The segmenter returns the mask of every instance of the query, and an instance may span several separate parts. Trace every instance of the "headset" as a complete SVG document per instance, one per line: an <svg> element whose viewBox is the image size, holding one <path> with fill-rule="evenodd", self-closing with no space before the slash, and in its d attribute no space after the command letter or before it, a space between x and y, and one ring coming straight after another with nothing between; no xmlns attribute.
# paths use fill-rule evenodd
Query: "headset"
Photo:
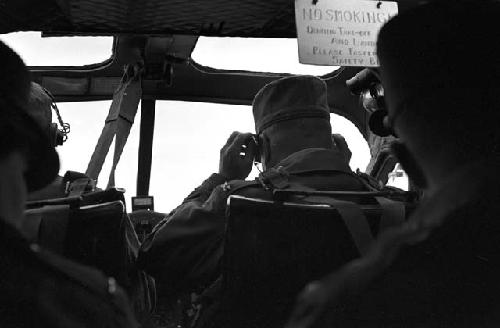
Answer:
<svg viewBox="0 0 500 328"><path fill-rule="evenodd" d="M253 142L255 146L254 161L256 163L261 163L262 149L262 143L260 138L259 135L255 134L252 134L251 139L250 137L249 142Z"/></svg>
<svg viewBox="0 0 500 328"><path fill-rule="evenodd" d="M368 125L371 131L375 134L382 137L386 137L392 135L397 136L390 123L386 106L383 87L381 83L378 71L373 69L363 69L352 78L346 81L346 85L353 95L360 96L363 106L369 115Z"/></svg>
<svg viewBox="0 0 500 328"><path fill-rule="evenodd" d="M70 132L70 124L63 121L53 95L45 88L42 85L42 88L46 94L51 100L51 108L56 114L59 123L61 127L60 129L57 123L51 123L49 127L47 132L48 134L49 140L52 146L56 147L62 145L68 139L68 135Z"/></svg>

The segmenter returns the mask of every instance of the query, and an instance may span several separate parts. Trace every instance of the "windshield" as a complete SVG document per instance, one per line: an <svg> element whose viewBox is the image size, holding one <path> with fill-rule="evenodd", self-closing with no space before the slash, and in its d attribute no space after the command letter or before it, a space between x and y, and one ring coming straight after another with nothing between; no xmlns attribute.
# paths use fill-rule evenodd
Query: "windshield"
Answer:
<svg viewBox="0 0 500 328"><path fill-rule="evenodd" d="M397 163L393 170L393 171L388 174L388 180L386 185L396 187L406 191L410 190L409 189L409 179L407 174L403 169L400 163Z"/></svg>
<svg viewBox="0 0 500 328"><path fill-rule="evenodd" d="M250 106L227 105L197 102L156 101L156 125L154 139L150 192L155 198L156 211L167 212L179 205L186 196L205 179L218 169L219 151L232 131L254 132L252 112ZM337 69L337 67L324 67L298 64L296 39L200 38L192 58L201 64L216 68L272 72L322 75ZM74 66L98 63L110 58L112 53L112 37L67 37L41 38L40 33L30 32L21 32L0 36L0 38L20 53L28 65L53 66ZM107 116L111 100L75 103L60 103L59 107L64 120L72 125L68 141L58 149L61 160L61 176L68 170L85 172ZM130 199L136 192L140 112L139 110L116 172L116 186L126 188L127 209L131 210ZM342 134L346 139L353 154L350 165L352 169L364 171L369 161L368 145L355 126L345 118L332 114L333 132ZM112 159L110 154L105 162L98 183L99 188L106 187ZM249 178L255 177L258 173L255 168Z"/></svg>
<svg viewBox="0 0 500 328"><path fill-rule="evenodd" d="M315 75L319 76L329 73L338 69L338 66L320 66L300 64L298 58L297 39L259 38L232 38L210 37L200 37L192 54L193 60L202 65L209 66L214 68L232 70L245 70L259 72L285 73Z"/></svg>
<svg viewBox="0 0 500 328"><path fill-rule="evenodd" d="M18 32L4 35L0 35L0 39L16 51L23 59L28 66L80 66L100 63L112 57L113 37L82 37L78 36L66 37L46 37L42 38L40 32Z"/></svg>
<svg viewBox="0 0 500 328"><path fill-rule="evenodd" d="M180 204L185 197L205 179L218 170L220 148L224 145L232 131L253 132L254 128L251 106L226 105L209 103L173 101L157 101L150 193L155 197L155 211L168 212ZM64 120L71 124L71 133L67 142L58 149L61 159L61 173L70 170L84 172L102 129L111 101L81 103L60 103L59 107ZM130 211L130 197L135 196L136 186L140 114L139 110L116 172L116 185L126 189L127 206ZM349 120L332 113L331 118L333 132L343 134L353 154L350 165L353 170L359 169L364 172L370 158L368 145L356 127ZM108 155L99 179L98 186L105 189L113 156ZM252 179L259 174L255 167L248 179ZM114 146L109 149L111 154Z"/></svg>

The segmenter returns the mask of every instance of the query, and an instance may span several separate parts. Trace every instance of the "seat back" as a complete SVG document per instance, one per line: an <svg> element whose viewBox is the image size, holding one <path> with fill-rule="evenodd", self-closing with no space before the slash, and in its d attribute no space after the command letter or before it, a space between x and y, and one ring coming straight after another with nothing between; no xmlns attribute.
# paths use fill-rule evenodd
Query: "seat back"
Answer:
<svg viewBox="0 0 500 328"><path fill-rule="evenodd" d="M154 308L156 299L154 281L144 272L136 269L135 262L140 244L133 225L126 212L122 192L116 188L103 191L92 192L73 197L38 201L29 203L33 208L27 210L22 229L25 235L31 242L35 242L47 249L80 263L95 267L103 271L106 275L114 277L117 281L127 292L131 301L134 305L136 316L140 322Z"/></svg>
<svg viewBox="0 0 500 328"><path fill-rule="evenodd" d="M123 189L113 188L109 189L83 193L59 198L41 199L27 202L25 206L29 209L33 209L40 208L46 206L62 205L66 205L72 208L76 208L82 206L99 204L116 201L120 201L125 205L124 191Z"/></svg>
<svg viewBox="0 0 500 328"><path fill-rule="evenodd" d="M35 242L47 249L81 263L98 268L108 275L113 276L118 279L126 270L125 263L130 262L139 245L133 238L129 238L131 225L126 215L124 206L121 200L94 205L89 205L73 208L68 205L55 205L27 210L24 226L25 233L30 241ZM127 242L132 239L132 243Z"/></svg>
<svg viewBox="0 0 500 328"><path fill-rule="evenodd" d="M346 212L331 205L340 199L325 202L325 197L314 200L315 204L310 203L311 197L299 202L270 201L239 196L231 196L229 200L222 282L221 299L215 320L208 326L233 327L274 327L283 326L298 293L308 282L318 279L338 268L343 264L359 256L360 252L352 229L347 222L354 218L344 217ZM381 205L371 197L357 196L365 200L351 205L358 207L369 235L377 235L384 212Z"/></svg>
<svg viewBox="0 0 500 328"><path fill-rule="evenodd" d="M97 267L107 274L116 278L120 281L120 276L127 273L133 260L136 245L132 249L127 242L127 230L131 225L126 215L123 203L119 201L114 202L83 206L70 212L70 224L68 224L64 254L67 257L87 265Z"/></svg>
<svg viewBox="0 0 500 328"><path fill-rule="evenodd" d="M62 255L66 238L66 233L70 208L68 205L55 205L26 210L24 219L21 226L21 231L28 241L44 245L44 247Z"/></svg>

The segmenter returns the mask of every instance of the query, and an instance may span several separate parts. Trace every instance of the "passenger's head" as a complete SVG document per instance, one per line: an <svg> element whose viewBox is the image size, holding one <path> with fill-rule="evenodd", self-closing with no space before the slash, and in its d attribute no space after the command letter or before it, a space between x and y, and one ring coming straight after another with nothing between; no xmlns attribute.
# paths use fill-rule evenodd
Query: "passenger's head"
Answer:
<svg viewBox="0 0 500 328"><path fill-rule="evenodd" d="M469 1L459 0L450 2L440 1L426 4L396 16L381 29L377 45L382 81L391 124L404 146L399 145L395 148L405 169L411 172L411 162L418 163L429 186L435 185L452 170L466 163L482 159L498 160L500 156L500 130L498 126L500 107L497 99L500 91L500 63L498 59L500 32L496 22L500 16L500 3L496 1Z"/></svg>
<svg viewBox="0 0 500 328"><path fill-rule="evenodd" d="M54 179L59 169L59 163L57 154L40 127L27 113L28 99L31 86L30 75L26 67L20 57L6 45L0 42L0 60L2 64L0 68L0 173L2 177L0 181L0 206L2 211L7 207L17 207L25 205L20 199L24 200L23 192L36 190L42 188Z"/></svg>
<svg viewBox="0 0 500 328"><path fill-rule="evenodd" d="M253 110L256 132L259 136L262 149L262 160L264 167L271 167L289 155L297 151L308 148L332 148L332 143L329 108L327 101L327 89L325 81L313 76L296 76L279 79L267 85L257 93L253 102Z"/></svg>

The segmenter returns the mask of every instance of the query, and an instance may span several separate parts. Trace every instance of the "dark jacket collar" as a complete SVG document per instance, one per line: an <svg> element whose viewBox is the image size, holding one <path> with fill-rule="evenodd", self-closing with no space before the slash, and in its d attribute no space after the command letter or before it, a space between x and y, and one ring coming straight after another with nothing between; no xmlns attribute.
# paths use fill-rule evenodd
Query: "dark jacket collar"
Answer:
<svg viewBox="0 0 500 328"><path fill-rule="evenodd" d="M293 153L278 163L275 167L283 167L288 173L297 174L305 172L328 171L338 171L346 173L352 173L351 169L341 153L337 150L333 149L317 148L309 148Z"/></svg>

